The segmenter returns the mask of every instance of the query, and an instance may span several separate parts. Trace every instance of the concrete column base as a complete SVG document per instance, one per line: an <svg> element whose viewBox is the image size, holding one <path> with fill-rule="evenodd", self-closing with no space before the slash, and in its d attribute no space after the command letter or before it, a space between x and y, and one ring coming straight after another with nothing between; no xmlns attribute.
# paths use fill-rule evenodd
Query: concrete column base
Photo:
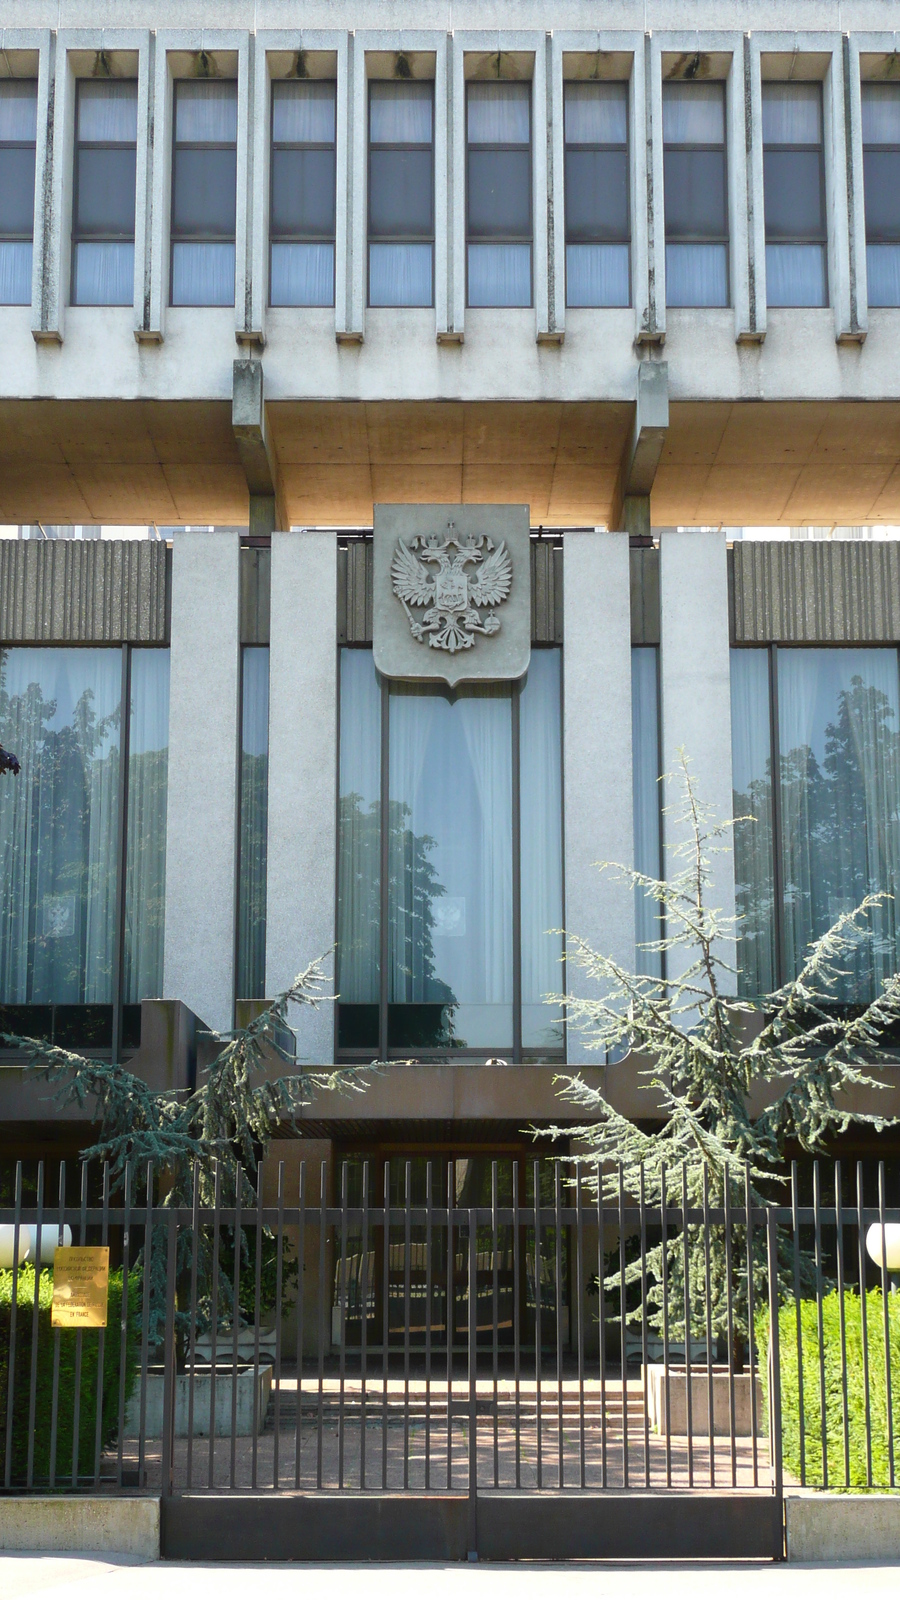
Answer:
<svg viewBox="0 0 900 1600"><path fill-rule="evenodd" d="M900 1496L893 1494L830 1494L825 1492L785 1497L785 1511L787 1560L798 1562L824 1562L881 1560L900 1561Z"/></svg>
<svg viewBox="0 0 900 1600"><path fill-rule="evenodd" d="M144 1496L126 1496L40 1495L30 1494L26 1496L0 1496L0 1550L21 1552L112 1553L127 1555L151 1561L160 1559L160 1500Z"/></svg>

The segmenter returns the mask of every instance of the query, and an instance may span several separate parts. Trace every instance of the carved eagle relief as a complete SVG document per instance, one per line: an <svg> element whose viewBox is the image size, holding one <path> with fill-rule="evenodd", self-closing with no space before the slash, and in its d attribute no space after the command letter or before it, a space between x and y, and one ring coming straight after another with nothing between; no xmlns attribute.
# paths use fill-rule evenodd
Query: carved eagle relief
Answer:
<svg viewBox="0 0 900 1600"><path fill-rule="evenodd" d="M451 653L472 648L477 634L490 635L498 633L502 625L495 609L506 600L512 584L512 562L505 541L495 545L488 535L457 535L451 522L445 535L418 536L407 542L399 538L390 566L394 593L404 606L414 640ZM420 619L410 607L425 608Z"/></svg>

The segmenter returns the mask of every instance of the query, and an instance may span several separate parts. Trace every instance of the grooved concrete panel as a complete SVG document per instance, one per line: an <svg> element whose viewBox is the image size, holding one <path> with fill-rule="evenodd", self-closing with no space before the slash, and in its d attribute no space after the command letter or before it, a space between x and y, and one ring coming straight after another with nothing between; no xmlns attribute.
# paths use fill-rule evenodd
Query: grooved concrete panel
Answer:
<svg viewBox="0 0 900 1600"><path fill-rule="evenodd" d="M86 643L103 642L165 643L168 639L168 605L169 561L165 543L146 540L61 540L0 540L0 638L6 642Z"/></svg>
<svg viewBox="0 0 900 1600"><path fill-rule="evenodd" d="M852 541L806 542L751 542L735 544L732 557L732 637L736 643L809 643L882 642L900 640L900 543L867 543Z"/></svg>

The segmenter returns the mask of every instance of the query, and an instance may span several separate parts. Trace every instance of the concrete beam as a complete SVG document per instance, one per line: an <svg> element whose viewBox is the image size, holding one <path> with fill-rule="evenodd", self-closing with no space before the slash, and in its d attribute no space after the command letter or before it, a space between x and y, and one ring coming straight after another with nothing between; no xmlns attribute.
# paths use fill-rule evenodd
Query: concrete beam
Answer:
<svg viewBox="0 0 900 1600"><path fill-rule="evenodd" d="M649 532L649 500L669 425L668 363L643 360L638 366L635 408L631 431L622 457L610 528L617 529L624 526L631 533Z"/></svg>
<svg viewBox="0 0 900 1600"><path fill-rule="evenodd" d="M264 377L262 362L257 358L240 358L233 362L232 425L240 461L245 474L250 500L250 534L271 534L277 526L287 526L286 521L278 516L279 478L277 457L268 437L265 406Z"/></svg>

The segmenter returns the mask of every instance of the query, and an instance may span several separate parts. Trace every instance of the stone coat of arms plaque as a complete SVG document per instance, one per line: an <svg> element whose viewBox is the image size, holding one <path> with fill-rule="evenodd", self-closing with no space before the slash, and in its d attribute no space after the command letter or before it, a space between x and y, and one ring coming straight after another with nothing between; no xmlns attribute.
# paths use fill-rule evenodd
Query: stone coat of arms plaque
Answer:
<svg viewBox="0 0 900 1600"><path fill-rule="evenodd" d="M452 686L461 681L519 679L527 671L530 655L531 611L531 568L528 506L376 505L374 519L373 638L375 667L387 677L407 680L441 679Z"/></svg>

